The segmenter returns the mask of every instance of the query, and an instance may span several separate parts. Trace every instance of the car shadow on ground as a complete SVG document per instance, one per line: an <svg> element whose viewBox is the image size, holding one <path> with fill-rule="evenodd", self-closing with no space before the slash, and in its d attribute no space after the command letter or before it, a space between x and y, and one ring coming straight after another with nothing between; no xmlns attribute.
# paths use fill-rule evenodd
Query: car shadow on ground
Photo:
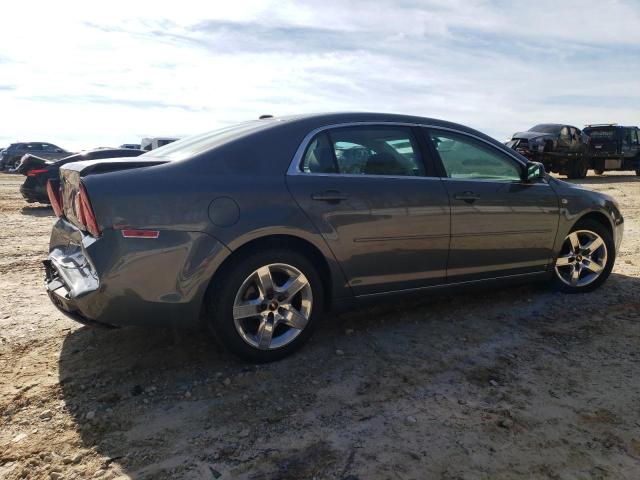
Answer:
<svg viewBox="0 0 640 480"><path fill-rule="evenodd" d="M180 463L197 457L216 479L220 462L241 464L252 451L252 473L257 468L267 478L309 478L322 471L335 455L317 445L311 450L298 449L288 458L278 457L266 466L256 464L255 458L268 455L268 449L256 455L255 438L261 438L266 445L273 434L279 439L297 428L293 419L302 411L325 413L333 401L339 415L351 415L359 419L370 419L377 405L387 404L409 388L426 388L436 381L434 375L447 376L447 383L459 369L472 368L456 382L502 381L497 375L509 375L505 365L501 374L479 371L481 361L474 357L495 347L500 355L537 335L537 329L559 322L571 322L557 310L581 308L593 301L603 313L608 307L635 301L634 293L640 286L639 279L614 273L602 289L587 295L561 295L539 285L513 287L492 291L490 303L485 292L390 303L328 317L309 344L296 354L275 364L249 365L224 352L203 333L130 328L116 329L80 327L65 338L58 363L62 398L76 424L83 446L105 457L134 478L187 478L196 474ZM608 289L616 295L601 295ZM332 391L330 397L319 392Z"/></svg>
<svg viewBox="0 0 640 480"><path fill-rule="evenodd" d="M26 206L22 207L21 212L24 215L39 217L55 216L52 207L48 205L43 205L41 204L36 206Z"/></svg>

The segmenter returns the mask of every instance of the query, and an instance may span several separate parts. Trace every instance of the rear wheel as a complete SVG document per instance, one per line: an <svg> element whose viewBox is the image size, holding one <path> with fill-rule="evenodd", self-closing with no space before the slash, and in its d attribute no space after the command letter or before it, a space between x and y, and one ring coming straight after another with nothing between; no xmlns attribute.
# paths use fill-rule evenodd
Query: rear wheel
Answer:
<svg viewBox="0 0 640 480"><path fill-rule="evenodd" d="M244 359L255 362L266 362L283 358L300 348L311 336L317 319L321 314L324 301L324 294L322 282L316 270L306 257L296 252L271 249L254 253L234 262L223 272L209 299L209 325L224 346Z"/></svg>
<svg viewBox="0 0 640 480"><path fill-rule="evenodd" d="M557 289L569 293L579 293L592 291L603 283L608 277L612 269L615 259L615 246L610 232L599 223L591 220L584 220L575 225L565 239L562 246L554 267L554 285Z"/></svg>

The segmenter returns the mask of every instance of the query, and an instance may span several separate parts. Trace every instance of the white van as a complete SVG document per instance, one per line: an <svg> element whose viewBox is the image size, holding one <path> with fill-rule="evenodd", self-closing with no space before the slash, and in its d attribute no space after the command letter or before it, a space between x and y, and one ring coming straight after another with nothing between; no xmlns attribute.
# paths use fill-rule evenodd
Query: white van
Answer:
<svg viewBox="0 0 640 480"><path fill-rule="evenodd" d="M179 138L169 137L153 137L149 138L141 138L141 144L140 148L143 150L150 151L173 142L180 139Z"/></svg>

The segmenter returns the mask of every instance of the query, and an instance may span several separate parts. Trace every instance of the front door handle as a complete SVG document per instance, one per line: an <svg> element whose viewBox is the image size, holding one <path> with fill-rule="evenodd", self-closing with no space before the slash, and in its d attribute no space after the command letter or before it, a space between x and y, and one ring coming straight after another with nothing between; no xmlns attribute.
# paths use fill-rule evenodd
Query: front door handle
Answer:
<svg viewBox="0 0 640 480"><path fill-rule="evenodd" d="M331 203L336 203L347 199L348 196L336 190L328 190L321 193L315 193L311 195L311 199L318 201L323 201Z"/></svg>
<svg viewBox="0 0 640 480"><path fill-rule="evenodd" d="M476 194L475 193L470 191L465 191L467 192L459 193L454 195L454 199L463 201L470 204L480 199L480 197Z"/></svg>

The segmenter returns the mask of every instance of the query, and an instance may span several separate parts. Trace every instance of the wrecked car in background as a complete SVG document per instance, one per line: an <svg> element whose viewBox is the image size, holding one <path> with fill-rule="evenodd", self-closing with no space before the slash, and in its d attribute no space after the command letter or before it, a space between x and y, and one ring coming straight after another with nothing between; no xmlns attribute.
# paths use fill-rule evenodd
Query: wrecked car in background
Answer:
<svg viewBox="0 0 640 480"><path fill-rule="evenodd" d="M2 157L0 160L0 170L7 170L11 171L16 169L19 165L22 158L25 154L31 154L41 158L52 160L66 157L74 153L65 150L53 144L41 142L23 142L11 144L7 149L2 151Z"/></svg>
<svg viewBox="0 0 640 480"><path fill-rule="evenodd" d="M47 192L47 182L50 180L58 183L60 167L68 163L85 160L107 159L129 157L135 157L145 153L143 150L125 149L98 149L71 155L57 161L53 161L31 155L26 155L15 172L25 175L26 179L20 189L22 195L27 202L37 202L49 204L50 202Z"/></svg>
<svg viewBox="0 0 640 480"><path fill-rule="evenodd" d="M633 126L620 126L616 124L599 124L586 126L584 132L590 136L590 156L592 167L597 175L609 170L634 170L636 175L640 176L640 128Z"/></svg>
<svg viewBox="0 0 640 480"><path fill-rule="evenodd" d="M547 171L565 175L569 178L576 179L585 177L590 166L589 157L589 136L576 127L562 124L539 124L524 132L515 133L506 145L514 149L531 160L543 163Z"/></svg>

